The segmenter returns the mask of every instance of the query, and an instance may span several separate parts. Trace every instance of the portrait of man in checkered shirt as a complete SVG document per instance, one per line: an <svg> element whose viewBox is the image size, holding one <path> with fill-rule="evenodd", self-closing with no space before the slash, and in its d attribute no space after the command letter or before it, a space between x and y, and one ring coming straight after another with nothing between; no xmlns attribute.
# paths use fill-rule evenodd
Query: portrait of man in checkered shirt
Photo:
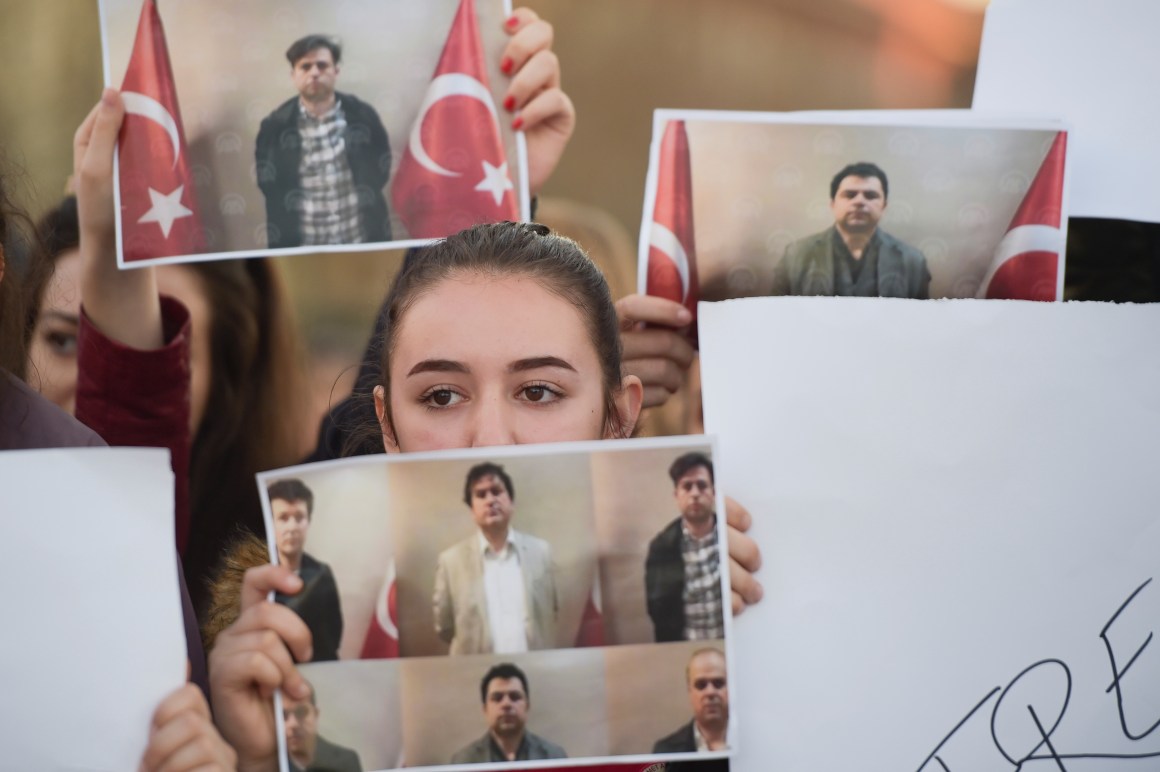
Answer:
<svg viewBox="0 0 1160 772"><path fill-rule="evenodd" d="M724 624L713 466L712 461L704 453L693 452L677 457L668 471L674 485L674 499L680 515L665 527L649 544L645 572L647 610L653 624L656 642L688 640L716 640L724 637Z"/></svg>
<svg viewBox="0 0 1160 772"><path fill-rule="evenodd" d="M295 41L285 53L298 95L286 101L262 121L256 142L256 169L259 185L265 197L269 248L383 242L391 240L391 226L383 190L390 175L391 155L387 132L374 107L352 95L335 90L341 70L342 47L330 37L314 34Z"/></svg>

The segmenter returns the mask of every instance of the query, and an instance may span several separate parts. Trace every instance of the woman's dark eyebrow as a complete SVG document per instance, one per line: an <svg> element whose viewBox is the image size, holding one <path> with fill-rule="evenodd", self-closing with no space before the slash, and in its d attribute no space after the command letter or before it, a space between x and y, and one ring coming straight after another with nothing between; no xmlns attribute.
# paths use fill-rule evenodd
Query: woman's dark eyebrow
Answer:
<svg viewBox="0 0 1160 772"><path fill-rule="evenodd" d="M407 377L423 373L432 372L448 372L455 373L470 374L470 369L462 363L453 360L433 359L420 361L407 373Z"/></svg>
<svg viewBox="0 0 1160 772"><path fill-rule="evenodd" d="M79 324L79 318L77 315L69 314L59 311L53 310L44 310L41 315L54 317L60 320L74 325Z"/></svg>
<svg viewBox="0 0 1160 772"><path fill-rule="evenodd" d="M548 367L552 367L576 372L575 368L565 360L552 356L542 356L518 360L510 364L506 370L510 373L515 373Z"/></svg>

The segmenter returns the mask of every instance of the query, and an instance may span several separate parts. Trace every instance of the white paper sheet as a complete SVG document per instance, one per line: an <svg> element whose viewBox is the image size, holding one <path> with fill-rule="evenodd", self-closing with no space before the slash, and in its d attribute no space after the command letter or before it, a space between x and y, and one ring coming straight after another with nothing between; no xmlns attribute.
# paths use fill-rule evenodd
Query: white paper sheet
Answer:
<svg viewBox="0 0 1160 772"><path fill-rule="evenodd" d="M1156 194L1154 181L1160 174L1160 155L1156 141L1156 127L1160 122L1160 99L1155 98L1155 88L1160 79L1160 49L1155 42L1160 23L1160 4L1153 0L994 0L987 9L974 92L973 109L1059 116L1072 126L1069 144L1071 187L1069 206L1072 216L1104 217L1160 222L1160 195Z"/></svg>
<svg viewBox="0 0 1160 772"><path fill-rule="evenodd" d="M967 772L1016 769L999 748L1017 761L1036 751L1023 771L1160 770L1160 635L1160 576L1160 499L1156 492L1156 465L1160 455L1160 306L822 298L762 298L699 306L706 428L719 436L718 483L754 513L753 535L763 551L766 598L735 621L735 654L743 682L735 703L747 743L734 762L733 771L908 770ZM1059 763L1036 731L1029 705L1048 731L1060 716L1067 681L1070 672L1070 701L1049 740ZM1134 759L1075 758L1075 754L1156 755ZM1122 604L1140 590L1100 638ZM1035 666L999 699L1022 670Z"/></svg>
<svg viewBox="0 0 1160 772"><path fill-rule="evenodd" d="M16 770L136 770L145 749L152 712L163 698L184 681L186 656L174 544L173 478L167 451L154 449L84 448L0 452L0 492L3 514L3 536L0 540L0 582L5 588L0 649L0 736L4 737L0 768Z"/></svg>

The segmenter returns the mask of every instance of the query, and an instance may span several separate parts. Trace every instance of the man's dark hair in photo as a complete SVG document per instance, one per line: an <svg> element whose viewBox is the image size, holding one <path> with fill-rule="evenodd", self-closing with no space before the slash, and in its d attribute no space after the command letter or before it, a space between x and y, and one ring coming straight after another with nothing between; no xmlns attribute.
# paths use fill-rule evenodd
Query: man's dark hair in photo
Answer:
<svg viewBox="0 0 1160 772"><path fill-rule="evenodd" d="M318 34L311 34L294 42L286 51L286 57L292 67L302 58L312 51L322 48L329 49L335 66L340 63L342 49L341 45L329 37Z"/></svg>
<svg viewBox="0 0 1160 772"><path fill-rule="evenodd" d="M705 454L698 452L690 452L679 457L670 465L669 474L675 486L680 479L690 471L698 467L706 467L711 483L715 484L713 463Z"/></svg>
<svg viewBox="0 0 1160 772"><path fill-rule="evenodd" d="M497 679L506 680L516 678L521 682L526 698L530 701L530 691L525 673L518 667L511 663L501 663L490 668L482 679L480 689L482 702L487 703L488 687L491 681Z"/></svg>
<svg viewBox="0 0 1160 772"><path fill-rule="evenodd" d="M511 479L502 466L491 462L484 462L471 468L467 475L464 488L464 503L471 507L472 486L479 480L488 476L498 477L503 483L510 499L514 502L515 498L514 487Z"/></svg>
<svg viewBox="0 0 1160 772"><path fill-rule="evenodd" d="M305 501L308 518L312 514L314 497L312 492L301 480L294 478L289 478L276 481L268 487L268 497L270 501L277 499L289 502L298 501Z"/></svg>
<svg viewBox="0 0 1160 772"><path fill-rule="evenodd" d="M833 177L830 187L831 200L835 199L842 180L850 176L866 178L876 177L881 182L883 191L883 198L888 200L889 189L887 177L884 171L875 164L868 162L857 162L846 166Z"/></svg>

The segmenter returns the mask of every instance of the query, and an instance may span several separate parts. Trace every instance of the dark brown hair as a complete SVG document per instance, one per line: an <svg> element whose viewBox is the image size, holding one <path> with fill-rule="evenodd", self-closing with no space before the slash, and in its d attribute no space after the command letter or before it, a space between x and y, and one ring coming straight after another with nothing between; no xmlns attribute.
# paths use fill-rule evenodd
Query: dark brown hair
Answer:
<svg viewBox="0 0 1160 772"><path fill-rule="evenodd" d="M314 499L313 492L299 478L286 478L275 481L267 487L267 496L270 501L281 500L291 503L301 500L306 506L308 520L312 514Z"/></svg>
<svg viewBox="0 0 1160 772"><path fill-rule="evenodd" d="M341 45L331 38L320 34L311 34L297 40L288 48L285 55L292 67L296 66L298 61L317 49L326 48L331 54L334 65L340 64L342 51Z"/></svg>
<svg viewBox="0 0 1160 772"><path fill-rule="evenodd" d="M675 485L689 472L698 467L703 467L707 470L711 483L715 485L714 476L714 470L712 462L705 454L698 452L691 452L678 457L669 468L669 475Z"/></svg>
<svg viewBox="0 0 1160 772"><path fill-rule="evenodd" d="M852 176L864 178L876 177L881 183L883 190L883 198L888 199L889 187L887 177L884 171L875 164L868 162L858 162L847 165L832 178L830 187L831 201L835 198L841 183L846 177Z"/></svg>
<svg viewBox="0 0 1160 772"><path fill-rule="evenodd" d="M35 229L27 215L11 198L9 192L9 179L0 171L0 355L0 370L6 370L22 380L26 377L27 351L32 330L27 321L25 293L19 272L21 267L16 259L17 248L32 254L39 252L39 247ZM6 380L0 377L0 389L5 386ZM25 266L25 274L29 271L29 267Z"/></svg>
<svg viewBox="0 0 1160 772"><path fill-rule="evenodd" d="M21 281L24 310L26 353L39 317L45 291L55 272L57 259L65 252L79 248L79 223L76 197L68 196L41 217L36 226L37 248L32 251Z"/></svg>
<svg viewBox="0 0 1160 772"><path fill-rule="evenodd" d="M212 310L210 334L212 377L202 423L193 439L190 468L191 532L184 560L189 588L197 606L204 593L204 581L241 525L259 536L265 531L254 473L297 463L302 457L300 416L304 415L305 389L297 329L290 311L283 282L272 261L262 258L244 260L197 263L186 266L196 274Z"/></svg>
<svg viewBox="0 0 1160 772"><path fill-rule="evenodd" d="M387 395L384 419L389 430L394 431L389 398L391 391L389 364L405 314L417 300L445 279L461 274L478 273L493 277L520 275L536 280L546 289L572 304L581 315L601 364L605 397L605 432L616 437L628 436L629 430L614 401L621 388L621 348L618 319L606 280L600 270L574 241L553 233L545 226L532 223L501 222L474 226L425 248L419 258L410 262L396 277L387 298L387 329L380 361L381 383Z"/></svg>
<svg viewBox="0 0 1160 772"><path fill-rule="evenodd" d="M466 478L464 488L464 503L470 507L472 503L472 488L476 482L487 476L498 477L502 482L510 499L515 500L514 486L510 477L501 465L491 462L486 462L473 466L469 471Z"/></svg>

